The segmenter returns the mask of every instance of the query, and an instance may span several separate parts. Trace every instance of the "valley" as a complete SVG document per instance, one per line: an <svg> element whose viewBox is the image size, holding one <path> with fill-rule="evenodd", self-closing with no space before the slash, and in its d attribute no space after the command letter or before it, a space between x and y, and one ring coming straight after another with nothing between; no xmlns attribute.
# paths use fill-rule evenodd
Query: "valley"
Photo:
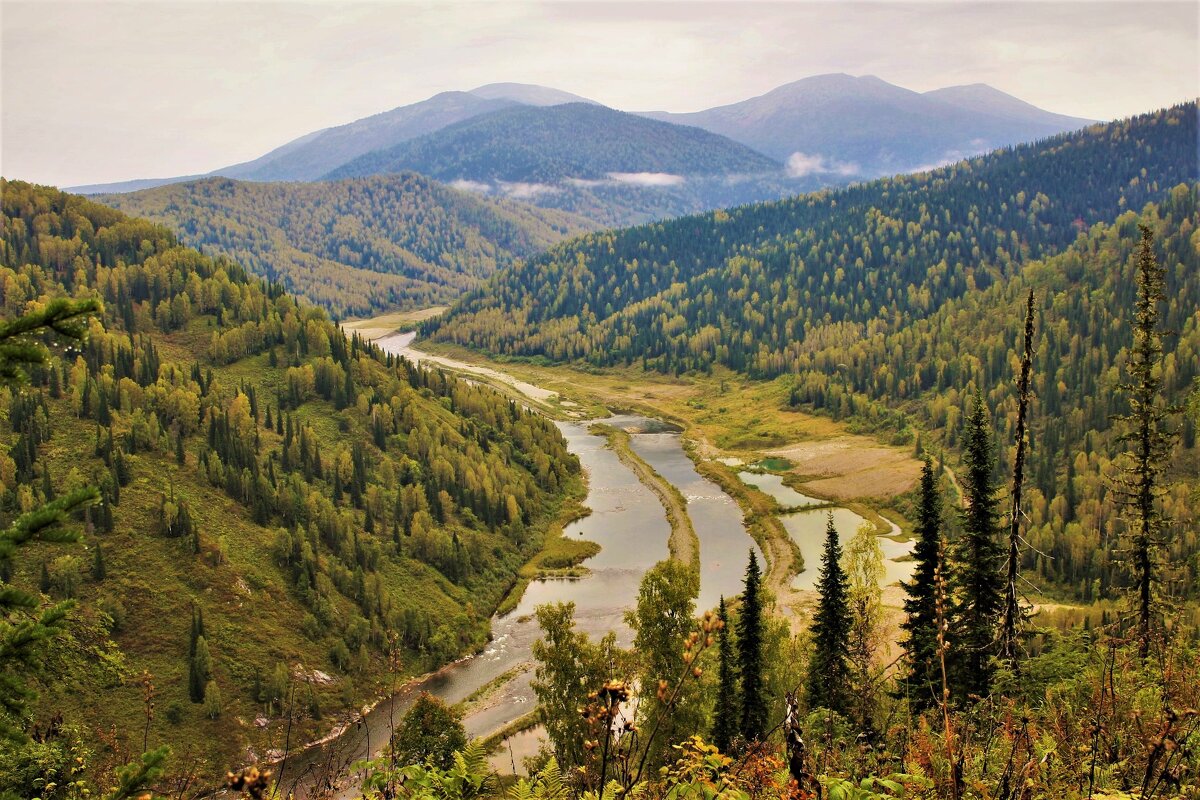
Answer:
<svg viewBox="0 0 1200 800"><path fill-rule="evenodd" d="M400 322L394 315L349 322L346 329L366 333L390 353L489 385L556 419L572 453L579 457L587 480L586 516L565 526L562 537L596 542L600 551L582 562L587 572L582 577L535 579L491 621L491 641L480 653L449 665L382 700L340 736L288 759L289 782L301 797L331 776L350 776L340 793L354 785L348 764L381 750L418 694L428 691L449 704L464 704L463 723L470 737L491 738L497 750L492 765L503 773L542 741L535 728L530 645L541 635L532 612L546 603L574 603L577 628L597 640L614 631L619 644L628 647L632 634L623 616L634 607L642 573L665 557L695 565L701 578L697 608L708 609L739 593L747 552L764 553L747 528L738 502L700 472L737 463L757 459L759 452L739 448L735 457L706 441L701 449L689 437L700 434L687 401L675 406L645 403L646 393L622 391L607 382L620 376L590 376L564 368L535 369L485 361L465 353L433 354L410 333L393 333L391 328ZM783 553L785 558L767 557L768 574L785 576L772 583L782 610L799 622L811 609L817 551L811 536L825 527L824 512L796 512L795 490L783 488L779 473L741 472L740 487L758 504L777 508L785 530L809 557L807 570L789 577L795 547L777 538L767 541L768 551ZM885 591L894 618L900 609L895 581L909 577L904 560L912 540L878 516L871 506L885 496L856 501L854 506L875 519L889 555ZM845 448L848 436L812 418L789 421L807 430L808 442L832 441ZM812 498L812 504L834 509L836 525L856 527L866 521L850 510ZM861 469L886 452L888 461L903 459L898 451L877 445L855 466ZM679 534L693 541L696 549L667 545ZM720 386L687 386L688 396L719 390ZM612 415L610 409L644 408L649 416L622 412ZM757 435L758 421L744 421L749 436ZM631 451L639 463L633 464L623 452Z"/></svg>

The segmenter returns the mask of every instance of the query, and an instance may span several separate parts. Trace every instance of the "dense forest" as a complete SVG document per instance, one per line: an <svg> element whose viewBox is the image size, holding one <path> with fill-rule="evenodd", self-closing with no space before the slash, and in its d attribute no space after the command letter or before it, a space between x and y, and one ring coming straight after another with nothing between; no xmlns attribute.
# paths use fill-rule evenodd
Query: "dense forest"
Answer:
<svg viewBox="0 0 1200 800"><path fill-rule="evenodd" d="M984 157L936 172L586 238L505 272L426 329L432 337L504 354L683 372L722 364L763 378L784 374L791 406L820 411L905 444L925 430L924 445L954 463L970 396L983 390L997 426L1009 434L1016 420L1011 364L1026 290L1035 288L1038 309L1031 454L1032 549L1023 556L1037 572L1039 589L1086 599L1111 597L1119 588L1109 547L1118 526L1104 480L1116 450L1110 416L1121 411L1112 364L1127 359L1132 288L1129 233L1140 219L1153 227L1168 270L1165 315L1173 349L1165 369L1165 390L1178 403L1200 370L1200 328L1195 315L1200 296L1200 258L1196 246L1196 107L1191 104ZM1179 590L1194 595L1200 575L1200 540L1180 527L1172 544ZM1180 470L1195 473L1194 429L1188 423ZM1177 482L1166 501L1176 511L1184 511L1189 495Z"/></svg>
<svg viewBox="0 0 1200 800"><path fill-rule="evenodd" d="M601 365L640 363L653 370L682 371L720 363L759 377L799 371L814 348L884 332L933 313L944 303L1010 275L1024 263L1064 249L1086 228L1160 197L1177 184L1197 180L1197 117L1194 103L990 154L942 169L628 229L590 234L498 274L427 329L433 339L464 344L502 355L536 356Z"/></svg>
<svg viewBox="0 0 1200 800"><path fill-rule="evenodd" d="M252 272L340 316L367 315L387 310L419 308L451 301L495 271L595 226L584 219L560 212L458 191L414 173L317 183L254 183L216 178L94 198L103 203L171 227L186 244L230 257Z"/></svg>
<svg viewBox="0 0 1200 800"><path fill-rule="evenodd" d="M41 696L25 715L14 698L0 707L0 721L19 730L0 762L0 782L22 797L44 796L33 782L48 774L105 776L150 745L173 744L179 774L208 777L282 745L281 710L288 703L294 743L330 726L325 718L376 694L394 671L417 673L478 647L487 636L489 616L512 584L517 569L540 545L547 523L580 488L578 463L553 424L488 389L416 367L342 333L326 316L222 257L210 257L181 245L169 230L78 197L18 182L4 182L1 286L6 338L23 332L16 321L69 299L103 305L86 323L86 339L72 344L53 333L4 345L5 385L0 390L0 530L0 627L5 645L0 672L5 687L24 687L26 674L9 670L35 609L7 608L16 591L76 602L65 633L49 641L28 671ZM83 546L27 539L42 510L91 486L100 502L73 513ZM53 359L30 365L27 386L14 388L10 359L28 360L42 342L54 345Z"/></svg>

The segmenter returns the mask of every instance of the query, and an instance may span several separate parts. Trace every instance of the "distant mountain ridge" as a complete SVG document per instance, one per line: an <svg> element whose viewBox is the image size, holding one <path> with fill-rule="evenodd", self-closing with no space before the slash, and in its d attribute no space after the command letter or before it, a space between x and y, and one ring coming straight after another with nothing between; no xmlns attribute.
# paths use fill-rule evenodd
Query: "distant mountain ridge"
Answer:
<svg viewBox="0 0 1200 800"><path fill-rule="evenodd" d="M651 118L699 127L730 138L787 163L793 175L822 174L869 178L938 166L1004 146L1031 141L1087 126L1094 121L1044 111L982 83L918 93L889 83L877 77L830 74L801 79L745 101L691 113L646 112Z"/></svg>
<svg viewBox="0 0 1200 800"><path fill-rule="evenodd" d="M788 175L779 170L778 177L802 180L805 187L843 184L852 180L935 165L1000 146L1019 143L1081 127L1091 122L1042 110L983 84L951 87L922 94L898 87L872 76L820 75L787 84L756 98L694 113L649 112L638 116L700 128L755 150L773 160L787 163ZM340 172L358 158L387 163L380 153L464 122L511 108L544 109L579 103L600 107L595 101L550 87L515 83L493 83L467 91L447 91L416 103L301 136L253 160L217 169L207 174L254 181L313 180ZM91 194L125 192L205 177L193 175L74 187L75 191ZM768 187L739 197L739 201L781 196ZM646 165L636 165L629 172L655 171ZM661 207L675 210L680 204L672 200ZM628 143L633 150L643 143Z"/></svg>
<svg viewBox="0 0 1200 800"><path fill-rule="evenodd" d="M546 107L518 106L472 118L386 150L373 151L337 168L324 177L333 179L412 170L440 180L494 181L540 183L576 180L592 181L647 174L643 182L651 184L689 175L719 175L778 171L782 164L749 148L698 128L666 123L588 103L571 103Z"/></svg>

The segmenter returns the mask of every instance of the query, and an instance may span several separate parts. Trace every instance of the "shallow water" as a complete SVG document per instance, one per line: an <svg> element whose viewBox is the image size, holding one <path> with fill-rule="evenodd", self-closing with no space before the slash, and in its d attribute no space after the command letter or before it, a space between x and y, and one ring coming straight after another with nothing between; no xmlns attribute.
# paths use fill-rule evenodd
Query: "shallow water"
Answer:
<svg viewBox="0 0 1200 800"><path fill-rule="evenodd" d="M788 486L784 485L782 476L777 474L742 471L737 474L743 482L774 498L781 508L798 508L825 505L827 501L805 495Z"/></svg>
<svg viewBox="0 0 1200 800"><path fill-rule="evenodd" d="M715 483L703 477L696 471L694 463L683 450L680 435L672 433L648 433L631 436L632 449L670 483L676 487L688 502L688 511L700 545L700 591L696 609L703 610L715 608L722 596L729 597L740 594L749 552L754 551L761 564L763 557L758 546L746 531L740 506Z"/></svg>

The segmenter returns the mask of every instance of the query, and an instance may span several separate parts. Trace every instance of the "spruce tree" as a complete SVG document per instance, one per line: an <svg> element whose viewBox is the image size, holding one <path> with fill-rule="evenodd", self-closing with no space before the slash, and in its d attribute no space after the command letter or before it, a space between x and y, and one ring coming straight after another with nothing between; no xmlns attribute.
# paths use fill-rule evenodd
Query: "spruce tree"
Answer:
<svg viewBox="0 0 1200 800"><path fill-rule="evenodd" d="M765 683L763 657L763 599L761 595L761 575L755 553L751 551L747 567L737 632L738 661L741 680L740 715L739 733L746 742L760 741L765 734L768 714L765 693Z"/></svg>
<svg viewBox="0 0 1200 800"><path fill-rule="evenodd" d="M936 597L935 577L941 544L941 498L937 476L930 458L926 454L922 467L915 533L917 537L913 552L915 565L911 580L901 585L906 595L904 602L905 621L900 625L907 635L903 643L906 657L906 670L899 680L899 688L915 709L925 709L934 705L939 694L940 674L937 662Z"/></svg>
<svg viewBox="0 0 1200 800"><path fill-rule="evenodd" d="M730 753L734 738L738 732L739 710L735 656L729 628L729 619L723 595L719 603L718 617L723 625L718 633L718 682L712 733L713 744L724 754Z"/></svg>
<svg viewBox="0 0 1200 800"><path fill-rule="evenodd" d="M989 415L981 395L977 393L967 418L963 435L964 472L962 482L964 507L960 512L962 532L955 551L954 578L955 599L952 642L956 649L956 686L968 696L984 697L989 693L994 670L992 659L1002 604L1003 578L1001 571L1003 552L997 540L1000 514L994 479L995 461Z"/></svg>
<svg viewBox="0 0 1200 800"><path fill-rule="evenodd" d="M848 713L849 639L851 617L848 601L848 582L841 565L842 550L831 512L828 520L817 585L818 603L811 630L813 651L809 664L806 685L809 708L823 707L844 715Z"/></svg>
<svg viewBox="0 0 1200 800"><path fill-rule="evenodd" d="M1158 330L1160 304L1164 299L1164 271L1154 251L1153 233L1147 225L1139 225L1141 240L1137 255L1136 274L1137 284L1133 325L1133 341L1126 367L1130 379L1119 386L1128 400L1129 413L1114 417L1126 427L1119 440L1128 446L1114 487L1119 501L1127 514L1127 548L1124 554L1126 568L1132 575L1136 638L1139 656L1143 659L1149 656L1153 643L1162 636L1163 626L1156 595L1162 558L1164 519L1158 500L1164 492L1163 475L1177 433L1166 429L1167 418L1181 410L1164 404L1162 396L1163 333Z"/></svg>

